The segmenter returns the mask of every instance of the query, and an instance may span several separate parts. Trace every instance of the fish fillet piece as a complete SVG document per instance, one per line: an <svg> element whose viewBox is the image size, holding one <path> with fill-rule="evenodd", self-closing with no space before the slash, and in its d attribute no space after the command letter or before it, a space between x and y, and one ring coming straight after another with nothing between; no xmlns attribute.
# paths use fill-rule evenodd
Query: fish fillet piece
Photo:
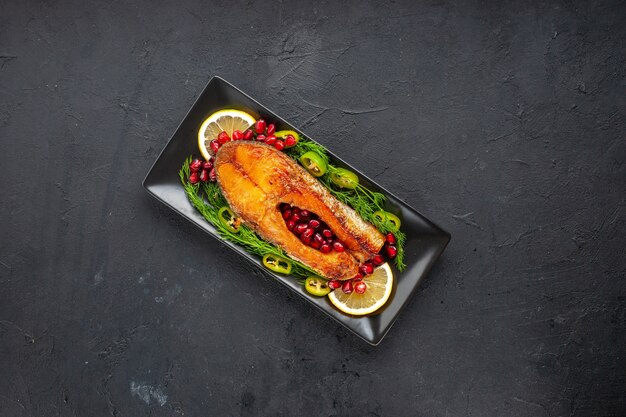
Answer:
<svg viewBox="0 0 626 417"><path fill-rule="evenodd" d="M290 157L270 146L258 142L232 141L221 146L216 156L215 163L218 184L234 212L263 239L280 247L291 257L301 262L325 277L331 279L349 279L358 274L358 265L379 252L384 243L384 236L373 226L364 220L352 209L338 200L316 179ZM298 237L288 230L279 208L280 203L286 203L317 214L346 246L346 252L331 251L327 255L302 243Z"/></svg>

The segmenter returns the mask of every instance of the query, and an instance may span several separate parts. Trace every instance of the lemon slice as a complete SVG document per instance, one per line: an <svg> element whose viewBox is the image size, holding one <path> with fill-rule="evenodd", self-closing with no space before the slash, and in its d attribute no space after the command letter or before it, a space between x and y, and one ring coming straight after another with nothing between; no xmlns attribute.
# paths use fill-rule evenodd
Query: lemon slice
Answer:
<svg viewBox="0 0 626 417"><path fill-rule="evenodd" d="M203 122L198 132L198 146L201 153L206 160L210 159L211 153L209 144L211 140L216 139L218 134L223 131L227 132L230 137L235 130L244 131L255 123L255 118L247 113L234 109L223 109L212 114Z"/></svg>
<svg viewBox="0 0 626 417"><path fill-rule="evenodd" d="M372 313L376 311L384 305L390 297L393 288L394 276L387 262L375 269L373 273L362 280L367 284L367 289L364 294L359 294L353 291L351 294L345 294L341 288L336 289L328 295L331 303L341 311L348 314L361 316Z"/></svg>

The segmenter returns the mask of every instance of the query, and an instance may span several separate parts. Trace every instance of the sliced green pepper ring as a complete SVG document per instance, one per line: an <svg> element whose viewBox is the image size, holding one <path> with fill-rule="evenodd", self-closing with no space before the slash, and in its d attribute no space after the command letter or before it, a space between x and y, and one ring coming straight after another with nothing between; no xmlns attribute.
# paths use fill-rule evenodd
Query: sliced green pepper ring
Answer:
<svg viewBox="0 0 626 417"><path fill-rule="evenodd" d="M218 217L221 224L232 233L238 233L240 228L241 223L241 219L235 216L235 215L229 207L225 206L218 211Z"/></svg>
<svg viewBox="0 0 626 417"><path fill-rule="evenodd" d="M374 214L375 217L382 222L384 222L389 221L392 225L392 227L391 232L395 232L399 230L401 223L400 219L395 215L389 212L384 211L380 210L382 211L376 211Z"/></svg>
<svg viewBox="0 0 626 417"><path fill-rule="evenodd" d="M292 268L292 263L287 259L271 254L266 254L263 258L263 262L264 266L274 272L287 275L291 272Z"/></svg>
<svg viewBox="0 0 626 417"><path fill-rule="evenodd" d="M316 177L320 177L327 171L327 167L326 163L322 157L317 153L313 151L309 151L302 155L299 159L301 163L307 170L311 174Z"/></svg>
<svg viewBox="0 0 626 417"><path fill-rule="evenodd" d="M291 135L295 139L295 143L290 145L285 144L285 148L290 148L294 146L298 143L300 138L299 134L295 131L291 130L281 130L274 133L275 136L284 140L287 136Z"/></svg>
<svg viewBox="0 0 626 417"><path fill-rule="evenodd" d="M307 292L315 296L320 296L318 297L324 296L330 293L331 289L328 285L328 281L317 276L309 276L305 281L305 288Z"/></svg>
<svg viewBox="0 0 626 417"><path fill-rule="evenodd" d="M342 188L352 189L356 188L359 183L359 179L357 175L351 171L343 168L336 168L330 175L331 181L336 185Z"/></svg>

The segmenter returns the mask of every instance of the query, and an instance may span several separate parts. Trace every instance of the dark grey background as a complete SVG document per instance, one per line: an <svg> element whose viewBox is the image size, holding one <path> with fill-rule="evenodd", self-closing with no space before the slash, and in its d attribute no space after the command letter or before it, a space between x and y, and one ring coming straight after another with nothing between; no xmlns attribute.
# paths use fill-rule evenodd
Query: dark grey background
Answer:
<svg viewBox="0 0 626 417"><path fill-rule="evenodd" d="M626 416L625 223L625 7L622 2L457 2L243 2L103 2L89 1L36 2L0 0L0 370L0 416L239 416ZM279 113L452 233L451 245L381 345L372 348L240 260L221 245L156 202L141 187L142 178L211 75L221 75Z"/></svg>

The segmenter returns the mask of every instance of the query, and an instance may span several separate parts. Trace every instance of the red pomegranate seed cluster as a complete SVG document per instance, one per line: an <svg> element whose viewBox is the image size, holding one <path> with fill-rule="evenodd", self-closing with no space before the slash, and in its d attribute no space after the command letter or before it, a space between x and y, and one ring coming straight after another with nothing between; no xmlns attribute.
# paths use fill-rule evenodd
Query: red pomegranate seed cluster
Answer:
<svg viewBox="0 0 626 417"><path fill-rule="evenodd" d="M279 208L288 229L297 236L298 236L303 243L326 254L332 251L341 252L345 251L345 246L343 242L337 238L327 225L315 214L283 202Z"/></svg>
<svg viewBox="0 0 626 417"><path fill-rule="evenodd" d="M394 233L388 233L385 238L386 241L384 247L383 245L383 250L385 254L390 260L394 259L397 255L398 251L396 244L396 237L392 234Z"/></svg>
<svg viewBox="0 0 626 417"><path fill-rule="evenodd" d="M386 262L387 259L391 260L395 258L397 255L396 239L393 233L388 233L385 237L385 243L380 253L376 255L359 267L359 271L356 276L349 280L344 281L334 280L329 281L328 285L333 290L341 288L344 293L349 294L353 292L360 294L366 293L367 285L363 280L365 276L373 273L375 267L379 266Z"/></svg>
<svg viewBox="0 0 626 417"><path fill-rule="evenodd" d="M282 140L275 135L276 130L276 126L273 124L267 124L264 119L258 119L253 128L256 135L256 140L262 142L266 143L267 145L274 146L277 150L281 151L287 147L295 146L296 142L294 136L288 135Z"/></svg>
<svg viewBox="0 0 626 417"><path fill-rule="evenodd" d="M217 138L212 140L209 145L211 150L213 154L217 153L217 152L222 145L232 140L234 141L239 140L252 140L254 135L253 130L247 129L244 133L239 130L235 130L232 134L232 138L227 132L223 131L218 134Z"/></svg>
<svg viewBox="0 0 626 417"><path fill-rule="evenodd" d="M189 182L193 184L197 184L199 182L213 182L217 179L212 159L206 161L202 161L199 159L195 159L189 163L189 167L190 171Z"/></svg>
<svg viewBox="0 0 626 417"><path fill-rule="evenodd" d="M217 138L210 142L210 149L215 154L222 145L232 140L234 141L239 140L254 140L265 143L272 146L281 151L287 147L295 146L296 140L293 135L288 135L282 140L278 138L273 134L276 132L276 127L273 123L267 124L264 119L258 119L251 129L242 132L239 130L235 130L230 138L227 132L223 131L218 134Z"/></svg>

